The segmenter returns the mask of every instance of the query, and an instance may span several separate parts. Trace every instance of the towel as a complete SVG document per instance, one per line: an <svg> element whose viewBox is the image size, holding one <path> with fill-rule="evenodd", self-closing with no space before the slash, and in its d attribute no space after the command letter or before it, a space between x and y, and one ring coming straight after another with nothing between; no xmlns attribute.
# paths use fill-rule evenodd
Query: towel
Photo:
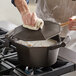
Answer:
<svg viewBox="0 0 76 76"><path fill-rule="evenodd" d="M31 30L38 30L39 28L42 29L44 25L44 21L42 19L38 18L37 18L35 26L32 26L23 24L23 27L26 28L30 29Z"/></svg>

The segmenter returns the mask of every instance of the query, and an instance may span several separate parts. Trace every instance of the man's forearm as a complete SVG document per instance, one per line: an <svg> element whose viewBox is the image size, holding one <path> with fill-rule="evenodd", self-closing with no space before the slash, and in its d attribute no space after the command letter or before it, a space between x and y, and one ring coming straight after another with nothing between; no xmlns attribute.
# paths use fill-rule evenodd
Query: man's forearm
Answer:
<svg viewBox="0 0 76 76"><path fill-rule="evenodd" d="M29 10L27 6L27 4L25 0L14 0L16 6L22 15L22 13L27 13Z"/></svg>

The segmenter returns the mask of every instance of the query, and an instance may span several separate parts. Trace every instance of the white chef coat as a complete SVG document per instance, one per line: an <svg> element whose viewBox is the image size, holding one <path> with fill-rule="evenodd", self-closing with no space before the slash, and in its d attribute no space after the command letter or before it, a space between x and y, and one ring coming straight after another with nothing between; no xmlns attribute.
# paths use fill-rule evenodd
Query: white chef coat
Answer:
<svg viewBox="0 0 76 76"><path fill-rule="evenodd" d="M38 17L42 18L44 20L52 20L52 18L54 22L56 20L58 22L64 22L68 21L69 18L75 15L76 15L76 0L38 0L37 5L37 9L36 14L37 12Z"/></svg>
<svg viewBox="0 0 76 76"><path fill-rule="evenodd" d="M72 0L38 0L37 5L37 7L36 12L38 17L44 19L42 20L47 20L55 22L60 22L60 23L68 21L70 17L75 16L76 14L76 1ZM63 29L62 27L61 37L62 35L63 37L67 35L68 31L68 27L66 25Z"/></svg>

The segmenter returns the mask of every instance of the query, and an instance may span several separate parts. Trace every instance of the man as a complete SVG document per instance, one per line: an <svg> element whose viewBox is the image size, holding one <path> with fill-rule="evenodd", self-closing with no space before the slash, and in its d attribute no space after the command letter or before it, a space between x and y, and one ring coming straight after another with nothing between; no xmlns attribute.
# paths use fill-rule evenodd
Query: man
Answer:
<svg viewBox="0 0 76 76"><path fill-rule="evenodd" d="M36 11L37 16L43 19L43 20L47 20L59 22L63 23L69 20L69 18L75 15L76 15L76 1L74 0L37 0L37 13ZM31 13L29 10L26 2L28 0L24 1L26 0L12 0L12 1L18 9L20 11L22 18L22 19L25 25L26 24L27 24L31 26L34 26L36 22L36 17L35 13ZM72 30L76 30L76 28L71 28L75 26L76 26L76 20L72 21L70 21L69 25L69 29Z"/></svg>

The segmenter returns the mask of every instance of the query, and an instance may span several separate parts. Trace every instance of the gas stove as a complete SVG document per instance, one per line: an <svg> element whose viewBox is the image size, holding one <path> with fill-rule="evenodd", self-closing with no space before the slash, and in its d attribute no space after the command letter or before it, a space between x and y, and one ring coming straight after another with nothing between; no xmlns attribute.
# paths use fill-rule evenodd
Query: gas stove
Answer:
<svg viewBox="0 0 76 76"><path fill-rule="evenodd" d="M5 38L5 34L9 31L7 31L0 29L0 76L58 76L71 72L76 70L75 64L69 61L67 61L67 60L60 57L59 56L57 62L53 65L49 67L42 67L34 68L26 66L23 66L19 63L16 50L16 47L11 44L10 46L9 41Z"/></svg>
<svg viewBox="0 0 76 76"><path fill-rule="evenodd" d="M75 71L75 64L74 64L70 62L64 61L66 60L58 59L59 60L55 63L57 64L55 64L50 67L47 67L43 68L45 67L35 68L27 67L26 65L26 67L19 64L17 57L18 56L13 56L15 57L11 57L1 61L0 66L0 76L59 76L70 72Z"/></svg>

